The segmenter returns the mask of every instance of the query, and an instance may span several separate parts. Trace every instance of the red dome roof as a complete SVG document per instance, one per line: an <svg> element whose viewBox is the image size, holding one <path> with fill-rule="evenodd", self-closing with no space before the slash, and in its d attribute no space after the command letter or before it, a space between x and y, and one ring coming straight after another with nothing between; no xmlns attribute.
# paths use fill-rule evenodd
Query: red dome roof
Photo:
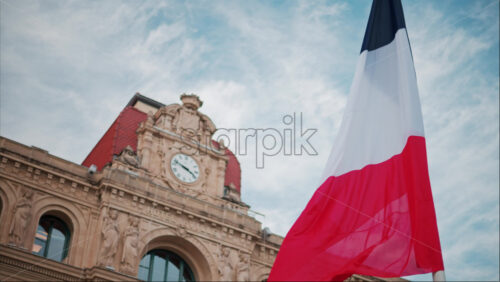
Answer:
<svg viewBox="0 0 500 282"><path fill-rule="evenodd" d="M147 114L131 106L127 106L119 115L110 127L81 164L88 167L93 164L97 166L98 170L101 170L107 163L111 162L113 155L117 155L129 144L135 152L136 151L137 145L137 136L136 131L139 126L139 124L147 119Z"/></svg>
<svg viewBox="0 0 500 282"><path fill-rule="evenodd" d="M235 189L240 193L241 193L241 168L239 162L236 157L231 150L230 150L226 148L225 151L225 155L229 158L226 166L224 186L231 186L231 184L233 184ZM217 149L221 149L219 143L213 140L212 139L212 143Z"/></svg>

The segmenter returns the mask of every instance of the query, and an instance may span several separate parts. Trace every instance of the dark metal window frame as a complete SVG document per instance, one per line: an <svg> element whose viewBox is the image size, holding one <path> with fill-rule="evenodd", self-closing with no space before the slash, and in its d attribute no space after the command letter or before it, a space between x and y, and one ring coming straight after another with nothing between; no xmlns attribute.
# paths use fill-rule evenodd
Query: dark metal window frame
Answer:
<svg viewBox="0 0 500 282"><path fill-rule="evenodd" d="M40 218L40 219L38 223L35 235L34 243L36 243L37 238L36 237L36 233L38 232L38 228L43 220L47 220L51 223L49 225L49 229L47 232L47 238L45 242L45 247L43 251L43 254L36 254L47 258L50 246L53 228L55 221L59 223L63 226L64 230L63 234L65 235L65 239L61 261L62 261L66 258L68 254L69 244L71 237L71 233L67 225L64 221L57 217L49 215L45 215Z"/></svg>
<svg viewBox="0 0 500 282"><path fill-rule="evenodd" d="M162 257L163 252L165 255L165 270L164 274L163 281L167 281L168 273L168 263L173 259L177 259L180 263L179 274L178 281L195 281L194 275L191 269L187 263L178 255L170 251L162 249L155 249L148 252L141 260L145 257L149 255L150 256L149 260L149 264L146 268L139 264L139 268L147 269L148 273L147 281L152 281L152 277L154 270L153 271L154 262L154 258L157 256ZM190 276L191 280L183 280L184 270L187 270Z"/></svg>

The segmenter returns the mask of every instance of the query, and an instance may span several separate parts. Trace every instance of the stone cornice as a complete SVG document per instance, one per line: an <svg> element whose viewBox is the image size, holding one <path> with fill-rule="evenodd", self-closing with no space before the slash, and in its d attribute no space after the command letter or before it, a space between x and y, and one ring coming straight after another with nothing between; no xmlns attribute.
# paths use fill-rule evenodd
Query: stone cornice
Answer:
<svg viewBox="0 0 500 282"><path fill-rule="evenodd" d="M6 164L10 160L14 162L14 166L19 167L19 164L22 164L26 166L29 173L33 172L38 175L42 172L48 175L56 176L60 179L64 179L72 183L76 183L76 184L89 189L97 189L93 185L84 180L83 180L81 176L75 176L77 175L69 176L58 172L50 167L45 167L41 165L36 164L31 161L24 160L15 156L11 155L5 153L0 151L1 163Z"/></svg>
<svg viewBox="0 0 500 282"><path fill-rule="evenodd" d="M279 247L277 247L273 245L266 244L265 242L261 241L260 241L256 243L257 246L267 249L275 251L277 253L279 251Z"/></svg>
<svg viewBox="0 0 500 282"><path fill-rule="evenodd" d="M273 262L269 263L262 261L263 260L250 259L250 262L254 264L263 266L267 267L272 268L273 264Z"/></svg>
<svg viewBox="0 0 500 282"><path fill-rule="evenodd" d="M42 278L55 280L74 281L81 281L85 273L82 269L66 264L46 259L32 254L27 250L4 245L0 245L0 264L2 268L7 265L17 270L15 274L14 272L11 277L6 277L6 280L24 280L23 277L25 276L24 272L29 272L30 275L37 274Z"/></svg>
<svg viewBox="0 0 500 282"><path fill-rule="evenodd" d="M13 157L17 156L17 159L22 159L33 164L37 163L41 166L44 165L60 172L59 174L67 173L71 175L67 177L81 178L81 181L85 182L88 168L63 159L50 154L46 151L33 146L31 147L21 144L13 140L0 136L0 152L8 152Z"/></svg>
<svg viewBox="0 0 500 282"><path fill-rule="evenodd" d="M55 197L61 198L71 202L76 203L82 206L84 206L88 208L94 208L98 207L94 204L93 204L88 201L82 201L85 199L74 197L76 196L69 196L65 193L58 191L53 191L46 189L41 189L39 184L35 184L30 182L25 181L21 179L12 177L12 176L0 172L0 179L4 179L9 181L18 183L31 188L35 190L39 190L41 192L46 193Z"/></svg>
<svg viewBox="0 0 500 282"><path fill-rule="evenodd" d="M0 151L0 176L6 180L18 183L36 190L39 190L57 197L63 198L69 201L74 202L89 207L95 207L99 191L97 187L81 179L81 177L68 175L61 173L49 166L38 164L28 160ZM80 195L87 195L84 198Z"/></svg>
<svg viewBox="0 0 500 282"><path fill-rule="evenodd" d="M2 275L10 275L6 277L1 277L7 280L50 280L73 281L91 280L120 281L138 281L137 278L99 267L87 268L81 268L44 258L33 254L26 250L6 245L0 244L0 266Z"/></svg>

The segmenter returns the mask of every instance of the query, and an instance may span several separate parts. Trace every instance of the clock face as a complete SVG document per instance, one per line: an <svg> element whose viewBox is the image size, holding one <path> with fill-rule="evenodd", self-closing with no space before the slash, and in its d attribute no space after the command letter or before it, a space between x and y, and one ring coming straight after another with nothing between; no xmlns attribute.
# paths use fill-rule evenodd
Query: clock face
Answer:
<svg viewBox="0 0 500 282"><path fill-rule="evenodd" d="M176 154L171 160L170 166L173 173L178 179L184 182L189 183L193 183L198 179L199 175L199 167L196 161L192 157L182 154Z"/></svg>

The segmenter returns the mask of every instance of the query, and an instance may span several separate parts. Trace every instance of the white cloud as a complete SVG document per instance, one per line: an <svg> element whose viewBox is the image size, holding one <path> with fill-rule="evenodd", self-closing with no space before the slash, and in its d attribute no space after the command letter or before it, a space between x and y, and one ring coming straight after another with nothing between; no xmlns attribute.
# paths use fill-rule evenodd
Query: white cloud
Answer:
<svg viewBox="0 0 500 282"><path fill-rule="evenodd" d="M165 104L176 103L181 92L198 93L205 103L201 110L213 119L217 126L225 128L286 128L281 119L287 114L303 112L305 127L319 129L311 140L319 156L279 156L267 158L264 171L255 168L255 151L239 158L242 165L243 199L255 209L266 214L263 223L279 234L284 235L313 193L339 126L360 47L369 7L365 2L286 2L282 4L271 2L122 2L1 1L0 30L1 79L0 90L0 133L8 138L47 149L53 154L80 163L134 93L138 91ZM498 279L498 187L499 183L498 80L498 1L477 1L463 7L452 2L404 2L408 29L418 77L426 130L430 171L448 279Z"/></svg>

